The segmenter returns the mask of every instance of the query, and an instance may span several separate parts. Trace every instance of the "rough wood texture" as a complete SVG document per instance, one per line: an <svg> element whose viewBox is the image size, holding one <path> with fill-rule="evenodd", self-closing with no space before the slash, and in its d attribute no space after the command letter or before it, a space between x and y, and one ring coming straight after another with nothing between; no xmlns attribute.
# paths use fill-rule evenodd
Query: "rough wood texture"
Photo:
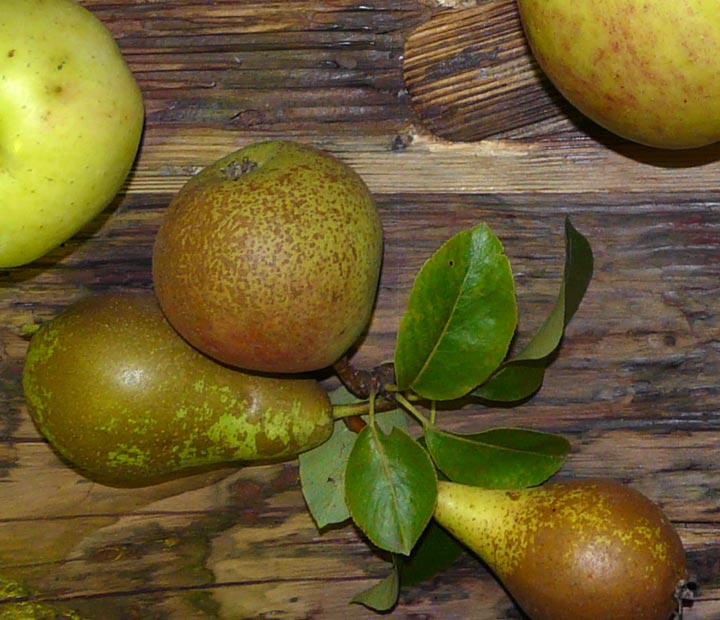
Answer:
<svg viewBox="0 0 720 620"><path fill-rule="evenodd" d="M468 9L443 11L413 30L406 40L403 70L405 82L414 110L425 125L439 137L455 141L471 141L520 132L527 127L551 119L559 119L570 110L546 78L529 52L517 9L515 0L493 0Z"/></svg>
<svg viewBox="0 0 720 620"><path fill-rule="evenodd" d="M686 620L716 620L720 615L720 313L720 187L720 147L689 153L663 153L624 143L581 119L539 120L510 135L471 143L448 143L429 135L414 115L402 78L403 40L439 8L422 0L330 1L90 1L84 2L112 28L141 84L149 113L144 142L135 171L117 202L66 245L31 266L0 272L0 574L34 588L37 600L94 620L286 619L378 618L348 600L386 574L387 567L351 528L318 534L304 507L294 464L212 472L142 489L116 489L91 483L61 463L30 423L19 384L28 330L80 297L109 289L148 289L153 237L170 197L198 168L252 140L280 136L308 141L332 151L356 167L378 197L386 233L386 256L375 320L357 355L358 364L375 364L389 357L413 276L429 254L455 231L486 220L504 242L516 275L521 316L518 342L528 337L552 304L562 270L562 224L566 215L590 238L596 255L596 275L540 393L517 409L468 407L442 413L445 427L466 432L504 424L564 432L574 445L564 476L606 475L624 479L660 503L680 530L698 587L696 604L686 611ZM522 616L477 559L467 555L436 579L406 591L390 618L508 620ZM14 602L0 598L0 619Z"/></svg>

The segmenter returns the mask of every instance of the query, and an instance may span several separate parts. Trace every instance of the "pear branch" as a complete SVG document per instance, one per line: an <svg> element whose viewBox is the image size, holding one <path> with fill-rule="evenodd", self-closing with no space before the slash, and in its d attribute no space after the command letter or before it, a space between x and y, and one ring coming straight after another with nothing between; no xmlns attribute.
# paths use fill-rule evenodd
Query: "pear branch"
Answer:
<svg viewBox="0 0 720 620"><path fill-rule="evenodd" d="M338 405L333 408L334 418L344 418L347 426L351 431L359 433L366 424L360 416L369 413L370 409L369 398L374 397L374 412L388 411L397 407L395 397L386 387L394 382L394 365L390 363L382 364L370 370L359 369L352 365L348 353L333 365L333 369L342 383L355 397L364 399L363 402L350 405Z"/></svg>
<svg viewBox="0 0 720 620"><path fill-rule="evenodd" d="M345 355L332 366L334 370L340 380L351 393L358 398L369 399L372 394L388 400L394 400L393 396L386 387L394 382L394 365L390 363L381 364L370 370L356 368L350 361L349 356Z"/></svg>

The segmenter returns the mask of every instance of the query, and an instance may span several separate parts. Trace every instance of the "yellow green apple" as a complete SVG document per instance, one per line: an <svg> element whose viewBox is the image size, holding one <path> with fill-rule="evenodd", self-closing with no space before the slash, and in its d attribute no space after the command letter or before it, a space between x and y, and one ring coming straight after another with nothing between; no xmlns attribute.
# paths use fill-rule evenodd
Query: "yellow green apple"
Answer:
<svg viewBox="0 0 720 620"><path fill-rule="evenodd" d="M678 149L704 146L720 140L720 5L717 0L518 0L517 4L530 47L539 64L560 92L580 111L603 127L629 140L656 147Z"/></svg>
<svg viewBox="0 0 720 620"><path fill-rule="evenodd" d="M89 10L70 0L3 0L0 4L0 267L13 267L34 261L67 240L108 205L119 191L129 172L137 152L142 130L144 114L141 92L111 33Z"/></svg>

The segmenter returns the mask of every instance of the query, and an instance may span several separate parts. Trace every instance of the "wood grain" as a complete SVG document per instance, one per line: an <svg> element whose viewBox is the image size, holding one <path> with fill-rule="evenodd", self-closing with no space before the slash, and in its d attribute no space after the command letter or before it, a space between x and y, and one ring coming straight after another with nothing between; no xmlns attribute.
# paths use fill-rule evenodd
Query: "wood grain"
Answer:
<svg viewBox="0 0 720 620"><path fill-rule="evenodd" d="M352 528L318 533L304 508L295 463L210 472L142 489L109 488L88 481L59 460L30 423L20 387L23 359L32 327L84 295L110 290L147 289L153 238L171 195L198 169L231 150L258 139L286 136L325 147L357 168L377 195L386 234L385 264L374 321L355 359L362 366L388 359L415 272L435 248L456 231L485 220L503 241L516 277L521 321L516 344L521 347L553 303L562 273L562 224L567 215L591 241L596 255L596 275L541 390L532 400L512 410L465 403L441 413L443 426L460 432L512 424L564 433L574 446L563 476L605 475L625 480L659 502L680 530L698 588L685 620L716 620L720 615L720 346L720 186L720 148L670 154L623 143L584 121L563 116L534 122L517 131L470 143L445 141L429 133L413 110L403 79L404 43L410 33L436 15L439 7L429 2L379 0L361 5L352 1L122 1L85 1L113 30L143 89L148 114L144 142L133 174L116 202L68 243L31 266L0 272L0 576L21 581L36 592L35 600L58 610L75 610L89 620L282 618L287 620L379 617L348 600L386 574L387 566ZM437 578L405 591L391 618L507 620L521 617L511 600L477 560L468 554ZM19 601L0 597L0 619Z"/></svg>
<svg viewBox="0 0 720 620"><path fill-rule="evenodd" d="M558 121L572 111L546 78L530 52L523 31L515 0L493 0L468 9L442 11L414 29L406 39L403 69L404 80L414 109L421 120L430 131L442 138L455 141L469 141L521 132L528 127L546 121Z"/></svg>

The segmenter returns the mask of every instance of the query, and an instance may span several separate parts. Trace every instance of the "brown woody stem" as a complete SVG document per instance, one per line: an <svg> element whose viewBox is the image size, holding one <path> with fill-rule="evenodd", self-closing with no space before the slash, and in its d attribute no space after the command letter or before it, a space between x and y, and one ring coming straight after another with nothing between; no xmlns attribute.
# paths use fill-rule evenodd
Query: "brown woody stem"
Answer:
<svg viewBox="0 0 720 620"><path fill-rule="evenodd" d="M368 399L372 393L380 398L393 399L386 387L394 382L394 367L392 363L381 364L370 370L359 369L352 365L348 356L344 356L334 364L333 368L339 378L348 390L357 398Z"/></svg>
<svg viewBox="0 0 720 620"><path fill-rule="evenodd" d="M368 413L370 404L367 400L375 394L374 410L377 412L393 410L396 406L395 397L386 387L394 382L394 367L392 363L382 364L370 370L359 369L352 365L347 355L334 364L333 368L340 380L351 393L366 402L357 403L350 405L340 405L334 407L334 414L336 418L344 418L348 428L354 432L359 432L366 425L360 416ZM357 407L358 414L353 414L351 409L345 409L348 407Z"/></svg>

